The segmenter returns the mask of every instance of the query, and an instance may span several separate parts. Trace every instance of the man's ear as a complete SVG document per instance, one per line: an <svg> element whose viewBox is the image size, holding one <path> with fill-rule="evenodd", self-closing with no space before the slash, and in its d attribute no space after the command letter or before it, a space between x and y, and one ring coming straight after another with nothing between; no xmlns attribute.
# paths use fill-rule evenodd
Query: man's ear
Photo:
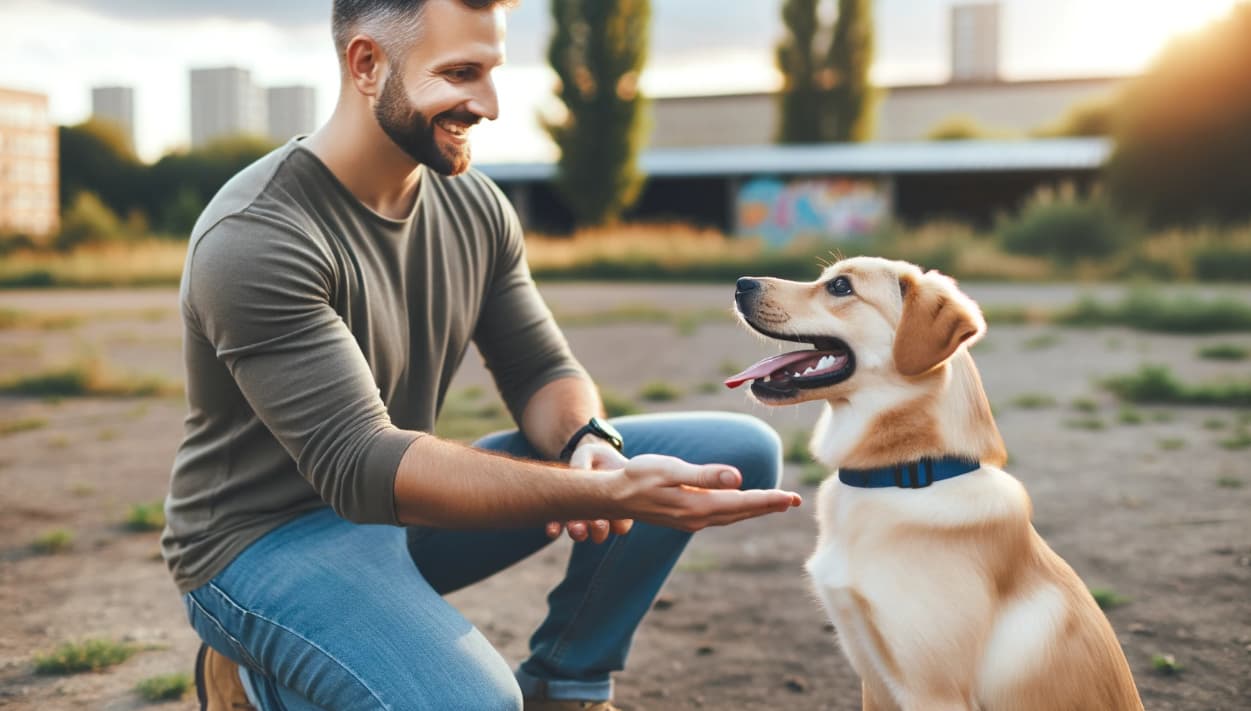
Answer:
<svg viewBox="0 0 1251 711"><path fill-rule="evenodd" d="M349 41L344 53L344 71L359 93L366 96L376 96L381 90L384 78L385 56L377 42L367 35L355 35Z"/></svg>
<svg viewBox="0 0 1251 711"><path fill-rule="evenodd" d="M895 335L893 357L896 369L905 376L916 376L931 370L948 359L960 345L980 337L985 331L985 322L979 307L958 289L953 280L935 271L931 271L920 275L906 274L899 279L903 304L902 314Z"/></svg>

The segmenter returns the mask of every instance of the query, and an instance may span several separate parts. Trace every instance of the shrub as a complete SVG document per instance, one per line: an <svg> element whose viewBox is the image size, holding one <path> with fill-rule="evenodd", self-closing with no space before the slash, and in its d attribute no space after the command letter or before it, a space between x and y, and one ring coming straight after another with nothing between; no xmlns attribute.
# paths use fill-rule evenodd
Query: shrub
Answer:
<svg viewBox="0 0 1251 711"><path fill-rule="evenodd" d="M1049 257L1064 264L1081 259L1104 258L1113 255L1128 245L1136 234L1136 227L1126 218L1119 214L1105 201L1097 197L1077 198L1068 191L1041 190L1029 201L1016 219L1002 219L997 227L1004 250L1012 253Z"/></svg>
<svg viewBox="0 0 1251 711"><path fill-rule="evenodd" d="M63 215L60 229L53 242L58 249L67 250L87 244L114 241L122 237L123 233L121 221L93 192L84 191L77 194L68 210Z"/></svg>

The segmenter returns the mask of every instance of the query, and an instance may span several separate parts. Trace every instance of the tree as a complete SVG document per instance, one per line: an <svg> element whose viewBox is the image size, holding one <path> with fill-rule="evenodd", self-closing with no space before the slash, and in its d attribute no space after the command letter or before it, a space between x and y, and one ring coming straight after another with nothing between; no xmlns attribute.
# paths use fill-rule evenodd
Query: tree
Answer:
<svg viewBox="0 0 1251 711"><path fill-rule="evenodd" d="M817 8L818 0L785 0L781 16L789 34L776 48L776 60L784 78L784 86L778 97L780 114L778 143L817 143L823 140L821 127L822 111L816 79L814 56L814 42L818 27Z"/></svg>
<svg viewBox="0 0 1251 711"><path fill-rule="evenodd" d="M645 179L636 162L646 133L646 102L639 90L639 76L645 62L649 40L650 0L552 0L551 7L555 28L547 56L559 79L556 90L567 111L562 121L544 121L545 127L560 149L556 186L580 225L596 225L614 222L637 200Z"/></svg>
<svg viewBox="0 0 1251 711"><path fill-rule="evenodd" d="M73 126L58 126L59 155L58 162L60 179L59 192L59 203L62 210L69 209L79 192L92 192L114 213L125 214L139 204L138 185L143 167L133 153L121 131L113 124L92 120Z"/></svg>
<svg viewBox="0 0 1251 711"><path fill-rule="evenodd" d="M1115 148L1105 174L1109 194L1119 207L1142 215L1155 225L1210 222L1225 223L1251 219L1251 129L1251 4L1240 4L1224 19L1167 47L1147 72L1130 84L1115 116Z"/></svg>
<svg viewBox="0 0 1251 711"><path fill-rule="evenodd" d="M875 99L869 77L873 56L873 34L871 0L838 0L839 9L824 69L823 93L826 97L828 122L827 134L833 141L863 141L871 137L874 123L873 111Z"/></svg>
<svg viewBox="0 0 1251 711"><path fill-rule="evenodd" d="M837 0L838 11L833 26L827 30L819 21L820 0L785 0L782 12L788 35L777 47L777 62L784 78L784 87L779 97L780 119L779 143L810 143L832 141L866 141L873 131L876 96L869 80L869 72L873 56L873 32L870 0ZM818 52L820 40L827 37L826 51Z"/></svg>

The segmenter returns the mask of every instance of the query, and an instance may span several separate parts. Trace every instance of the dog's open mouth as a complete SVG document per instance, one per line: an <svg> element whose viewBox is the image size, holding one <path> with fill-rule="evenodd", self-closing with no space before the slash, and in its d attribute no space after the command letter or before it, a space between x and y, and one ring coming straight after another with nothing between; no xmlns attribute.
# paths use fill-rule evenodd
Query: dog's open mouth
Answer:
<svg viewBox="0 0 1251 711"><path fill-rule="evenodd" d="M815 349L790 352L764 359L724 381L727 387L736 388L748 381L753 381L752 390L757 396L767 398L786 398L794 396L799 390L824 387L838 383L850 377L854 370L854 356L845 342L832 338L802 338L782 337L787 340L811 343Z"/></svg>

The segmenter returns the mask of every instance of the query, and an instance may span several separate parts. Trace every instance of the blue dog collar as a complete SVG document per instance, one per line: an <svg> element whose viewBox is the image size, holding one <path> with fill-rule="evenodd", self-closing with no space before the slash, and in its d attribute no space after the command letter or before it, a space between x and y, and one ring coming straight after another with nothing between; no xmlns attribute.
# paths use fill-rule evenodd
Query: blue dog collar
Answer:
<svg viewBox="0 0 1251 711"><path fill-rule="evenodd" d="M936 459L927 458L876 469L839 469L839 479L843 484L860 488L907 488L916 489L930 486L934 482L952 478L977 470L981 467L980 462L959 458L946 458Z"/></svg>

